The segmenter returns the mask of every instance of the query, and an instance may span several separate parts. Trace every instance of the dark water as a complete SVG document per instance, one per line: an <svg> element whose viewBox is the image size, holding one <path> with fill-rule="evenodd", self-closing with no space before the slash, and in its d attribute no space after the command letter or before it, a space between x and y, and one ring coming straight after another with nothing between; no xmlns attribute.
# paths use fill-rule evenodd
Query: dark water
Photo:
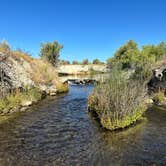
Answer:
<svg viewBox="0 0 166 166"><path fill-rule="evenodd" d="M0 125L0 166L59 166L80 165L87 166L85 165L94 166L116 166L123 165L121 166L129 165L133 166L140 165L166 165L166 110L149 110L146 114L146 119L134 126L120 132L111 132L103 130L87 111L87 97L93 86L72 86L68 94L56 97L53 99L45 100L27 112L17 116L3 125Z"/></svg>

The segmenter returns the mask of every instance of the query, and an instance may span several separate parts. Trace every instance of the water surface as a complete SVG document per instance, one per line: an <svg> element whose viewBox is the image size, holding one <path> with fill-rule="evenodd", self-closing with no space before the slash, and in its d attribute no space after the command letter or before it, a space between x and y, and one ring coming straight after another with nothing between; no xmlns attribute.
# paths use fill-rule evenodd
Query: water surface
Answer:
<svg viewBox="0 0 166 166"><path fill-rule="evenodd" d="M0 166L60 166L80 165L85 166L116 166L123 165L121 166L129 165L133 166L138 165L150 165L154 164L163 166L166 165L166 111L157 109L149 110L146 114L146 119L129 128L119 132L112 132L104 130L93 118L87 111L87 98L93 87L91 86L71 86L69 94L62 95L49 99L43 101L37 105L32 107L28 112L20 114L5 123L0 125Z"/></svg>

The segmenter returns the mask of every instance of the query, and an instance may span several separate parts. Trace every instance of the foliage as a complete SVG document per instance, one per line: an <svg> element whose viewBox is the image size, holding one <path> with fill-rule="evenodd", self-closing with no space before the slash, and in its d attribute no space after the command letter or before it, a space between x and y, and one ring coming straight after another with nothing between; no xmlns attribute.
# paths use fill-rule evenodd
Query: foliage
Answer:
<svg viewBox="0 0 166 166"><path fill-rule="evenodd" d="M59 82L57 85L57 89L58 93L61 93L68 92L69 89L68 84L62 83Z"/></svg>
<svg viewBox="0 0 166 166"><path fill-rule="evenodd" d="M79 62L75 60L71 63L74 65L78 65L79 63Z"/></svg>
<svg viewBox="0 0 166 166"><path fill-rule="evenodd" d="M160 60L166 57L166 43L162 42L157 45L148 45L142 46L142 49L139 49L137 44L135 41L131 40L130 40L122 46L117 50L113 57L109 58L107 61L107 63L110 68L114 66L114 64L118 63L121 64L123 70L124 69L136 69L136 67L139 71L140 69L143 65L149 64L152 64L159 60Z"/></svg>
<svg viewBox="0 0 166 166"><path fill-rule="evenodd" d="M114 58L119 61L122 65L122 69L128 68L132 68L134 64L135 65L137 63L139 58L140 52L138 48L137 43L132 40L129 41L124 45L118 49L116 53L114 54Z"/></svg>
<svg viewBox="0 0 166 166"><path fill-rule="evenodd" d="M66 60L61 60L60 63L62 65L69 65L70 63L70 61Z"/></svg>
<svg viewBox="0 0 166 166"><path fill-rule="evenodd" d="M23 103L21 102L30 101L36 101L40 100L42 96L41 97L41 93L38 88L34 87L30 89L29 89L26 87L25 87L23 92L16 91L2 99L0 99L0 110L2 113L4 109L11 110L9 109L13 109L17 107Z"/></svg>
<svg viewBox="0 0 166 166"><path fill-rule="evenodd" d="M82 62L83 65L88 65L89 64L89 60L88 59L84 59Z"/></svg>
<svg viewBox="0 0 166 166"><path fill-rule="evenodd" d="M152 64L148 61L141 61L135 68L135 70L133 74L131 74L130 78L133 80L138 80L143 83L146 82L146 83L151 79L153 74L152 71Z"/></svg>
<svg viewBox="0 0 166 166"><path fill-rule="evenodd" d="M19 61L21 58L26 61L30 63L32 63L32 62L34 59L30 56L31 55L26 52L21 51L23 50L18 50L16 51L11 51L11 54L10 54L14 59Z"/></svg>
<svg viewBox="0 0 166 166"><path fill-rule="evenodd" d="M1 41L3 42L0 42L0 48L3 48L5 52L6 51L10 51L11 49L10 45L5 41Z"/></svg>
<svg viewBox="0 0 166 166"><path fill-rule="evenodd" d="M155 93L152 95L154 103L158 105L159 104L166 105L166 99L165 92L161 90L160 90L156 93Z"/></svg>
<svg viewBox="0 0 166 166"><path fill-rule="evenodd" d="M95 87L90 97L89 98L88 103L90 110L95 111L97 114L103 127L107 128L108 129L113 130L126 127L131 124L140 119L142 116L146 108L143 102L145 95L145 85L138 81L131 81L125 77L122 71L117 69L118 68L114 68L111 73L109 79L105 83L101 83Z"/></svg>
<svg viewBox="0 0 166 166"><path fill-rule="evenodd" d="M42 59L46 60L52 64L54 66L56 66L57 65L59 61L60 51L63 47L63 46L59 44L59 43L55 41L56 42L50 43L51 42L43 43L41 46L40 55Z"/></svg>
<svg viewBox="0 0 166 166"><path fill-rule="evenodd" d="M39 60L35 59L31 64L31 68L32 70L30 71L32 80L36 83L34 84L42 84L49 85L47 86L54 84L52 85L56 85L58 80L58 76L57 72L56 72L54 67L48 62L47 61Z"/></svg>
<svg viewBox="0 0 166 166"><path fill-rule="evenodd" d="M36 59L32 57L28 53L21 50L22 49L12 50L10 48L10 54L9 54L12 58L18 62L18 65L21 65L25 66L25 72L27 72L27 74L37 87L38 86L42 85L51 86L53 85L58 86L59 84L59 80L57 72L53 65L44 59ZM5 49L0 46L0 51L3 51L5 55L8 53Z"/></svg>
<svg viewBox="0 0 166 166"><path fill-rule="evenodd" d="M92 63L95 64L103 64L103 62L102 62L98 59L94 59Z"/></svg>

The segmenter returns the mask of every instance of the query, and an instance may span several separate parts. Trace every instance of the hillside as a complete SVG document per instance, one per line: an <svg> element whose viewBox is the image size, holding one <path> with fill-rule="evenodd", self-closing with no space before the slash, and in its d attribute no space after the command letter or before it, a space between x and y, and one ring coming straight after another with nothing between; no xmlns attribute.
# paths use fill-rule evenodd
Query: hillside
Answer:
<svg viewBox="0 0 166 166"><path fill-rule="evenodd" d="M41 99L42 95L56 95L57 93L67 91L67 85L62 84L59 80L58 75L55 68L52 65L45 61L40 59L36 59L21 51L15 51L0 47L0 94L1 98L0 103L0 112L4 113L4 109L8 105L12 104L9 109L13 109L13 107L17 107L17 105L31 105L33 100L37 101ZM35 98L36 93L37 94L38 94L37 98Z"/></svg>

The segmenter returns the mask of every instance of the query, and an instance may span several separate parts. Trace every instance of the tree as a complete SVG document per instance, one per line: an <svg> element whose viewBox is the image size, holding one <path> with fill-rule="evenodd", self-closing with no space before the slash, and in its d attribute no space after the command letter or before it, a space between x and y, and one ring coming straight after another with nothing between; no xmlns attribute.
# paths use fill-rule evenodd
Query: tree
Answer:
<svg viewBox="0 0 166 166"><path fill-rule="evenodd" d="M83 65L88 65L89 64L89 60L88 59L84 59L82 62Z"/></svg>
<svg viewBox="0 0 166 166"><path fill-rule="evenodd" d="M57 42L55 41L52 43L49 42L41 44L41 48L40 53L41 58L48 61L49 62L54 66L55 66L57 65L59 61L60 51L60 50L64 47Z"/></svg>
<svg viewBox="0 0 166 166"><path fill-rule="evenodd" d="M159 60L162 60L166 58L166 44L165 42L161 42L157 45L146 45L142 46L142 49L139 49L136 42L132 40L129 41L118 49L114 55L114 56L108 59L107 62L108 67L112 68L115 66L113 65L118 65L123 69L128 69L132 68L140 72L141 71L146 67L144 66L149 66L149 64L152 64Z"/></svg>
<svg viewBox="0 0 166 166"><path fill-rule="evenodd" d="M4 40L5 41L0 42L0 47L4 49L6 51L10 51L11 49L10 45Z"/></svg>
<svg viewBox="0 0 166 166"><path fill-rule="evenodd" d="M77 61L73 61L72 64L74 65L78 65L80 63Z"/></svg>
<svg viewBox="0 0 166 166"><path fill-rule="evenodd" d="M146 59L150 61L152 63L162 59L165 57L166 57L166 43L162 42L157 45L146 45L142 47L142 56Z"/></svg>
<svg viewBox="0 0 166 166"><path fill-rule="evenodd" d="M129 40L128 42L118 49L114 56L116 60L117 59L121 62L122 66L122 68L130 68L134 66L135 66L135 65L139 60L140 51L139 50L136 42L132 40Z"/></svg>
<svg viewBox="0 0 166 166"><path fill-rule="evenodd" d="M107 59L107 64L108 68L113 68L114 64L115 66L116 60L114 57L111 57Z"/></svg>
<svg viewBox="0 0 166 166"><path fill-rule="evenodd" d="M132 40L129 40L129 41L119 48L114 55L114 57L112 57L107 60L108 66L112 66L115 63L121 65L123 69L130 68L131 68L135 67L138 62L139 62L140 54L140 50L139 50L136 42Z"/></svg>
<svg viewBox="0 0 166 166"><path fill-rule="evenodd" d="M102 62L98 59L94 59L93 62L93 64L102 64Z"/></svg>
<svg viewBox="0 0 166 166"><path fill-rule="evenodd" d="M69 65L70 63L70 61L66 60L61 60L60 64L63 65Z"/></svg>

